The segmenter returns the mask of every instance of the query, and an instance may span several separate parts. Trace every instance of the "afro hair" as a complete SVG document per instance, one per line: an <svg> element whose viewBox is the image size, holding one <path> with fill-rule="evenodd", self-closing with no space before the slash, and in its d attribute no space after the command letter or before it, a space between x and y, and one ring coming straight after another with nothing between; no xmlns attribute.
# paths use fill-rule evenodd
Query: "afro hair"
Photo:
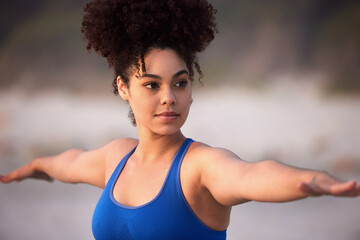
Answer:
<svg viewBox="0 0 360 240"><path fill-rule="evenodd" d="M140 68L145 72L144 55L152 48L172 48L183 58L189 70L191 80L193 80L194 73L193 68L194 65L201 78L202 74L197 59L196 54L204 50L214 38L214 35L217 31L215 20L216 10L205 0L99 0L94 0L86 5L84 9L85 13L82 24L82 32L87 42L87 50L92 49L107 59L110 67L114 67L115 73L115 78L113 82L114 89L114 93L118 94L116 83L116 77L120 75L127 84L130 76L133 72L131 66L135 66L139 74ZM142 61L141 67L139 61Z"/></svg>

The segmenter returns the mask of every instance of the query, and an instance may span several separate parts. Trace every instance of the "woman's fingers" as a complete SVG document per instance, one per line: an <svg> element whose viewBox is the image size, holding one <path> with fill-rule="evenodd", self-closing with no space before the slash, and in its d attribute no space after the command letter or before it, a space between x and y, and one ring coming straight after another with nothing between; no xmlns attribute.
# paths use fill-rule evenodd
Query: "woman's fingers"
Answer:
<svg viewBox="0 0 360 240"><path fill-rule="evenodd" d="M8 175L11 180L14 181L21 181L26 178L32 175L33 171L29 166L30 165L26 165L12 172Z"/></svg>
<svg viewBox="0 0 360 240"><path fill-rule="evenodd" d="M27 178L31 178L44 180L49 181L53 181L53 178L52 178L48 175L42 172L36 171L28 164L18 169L17 169L10 173L9 174L0 176L0 182L5 183L9 183L13 181L17 181L18 182L23 180Z"/></svg>
<svg viewBox="0 0 360 240"><path fill-rule="evenodd" d="M0 175L0 182L4 183L8 183L8 179L7 176Z"/></svg>
<svg viewBox="0 0 360 240"><path fill-rule="evenodd" d="M329 194L337 196L346 196L352 193L354 189L356 186L356 181L350 181L348 182L340 183L336 183L329 186Z"/></svg>
<svg viewBox="0 0 360 240"><path fill-rule="evenodd" d="M360 196L360 185L355 181L349 181L347 185L348 186L344 186L343 192L340 192L340 196L346 196L353 197Z"/></svg>
<svg viewBox="0 0 360 240"><path fill-rule="evenodd" d="M11 173L6 175L0 176L0 182L5 183L9 183L17 179L14 179L14 175L15 174Z"/></svg>
<svg viewBox="0 0 360 240"><path fill-rule="evenodd" d="M0 178L0 182L3 183L9 183L13 181L13 177L12 179L11 174L6 174L8 175L1 175Z"/></svg>
<svg viewBox="0 0 360 240"><path fill-rule="evenodd" d="M307 193L312 196L329 195L340 196L355 197L360 195L360 185L355 181L342 182L324 183L317 183L314 181L309 182L311 183L307 183L303 182L298 185L299 189L304 192Z"/></svg>
<svg viewBox="0 0 360 240"><path fill-rule="evenodd" d="M17 175L17 170L14 171L6 175L2 175L0 178L0 182L5 183L9 183L13 181L17 181L18 180L17 177L18 173Z"/></svg>

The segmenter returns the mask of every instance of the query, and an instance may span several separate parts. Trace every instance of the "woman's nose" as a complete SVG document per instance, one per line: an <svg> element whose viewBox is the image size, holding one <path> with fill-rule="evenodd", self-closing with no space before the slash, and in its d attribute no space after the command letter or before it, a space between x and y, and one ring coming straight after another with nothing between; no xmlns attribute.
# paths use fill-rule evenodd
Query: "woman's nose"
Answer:
<svg viewBox="0 0 360 240"><path fill-rule="evenodd" d="M169 88L165 88L167 89L163 89L161 99L161 104L164 105L169 104L167 105L172 105L176 103L176 101L173 91Z"/></svg>

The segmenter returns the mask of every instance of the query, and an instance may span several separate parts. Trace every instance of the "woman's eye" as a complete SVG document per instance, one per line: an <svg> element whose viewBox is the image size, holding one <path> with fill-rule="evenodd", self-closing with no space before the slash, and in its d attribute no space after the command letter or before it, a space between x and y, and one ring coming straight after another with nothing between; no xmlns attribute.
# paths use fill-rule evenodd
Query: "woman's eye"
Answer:
<svg viewBox="0 0 360 240"><path fill-rule="evenodd" d="M146 88L153 89L159 88L159 85L155 82L152 82L148 83L144 85Z"/></svg>
<svg viewBox="0 0 360 240"><path fill-rule="evenodd" d="M180 81L174 84L175 87L185 87L187 85L187 81L183 80L181 81Z"/></svg>

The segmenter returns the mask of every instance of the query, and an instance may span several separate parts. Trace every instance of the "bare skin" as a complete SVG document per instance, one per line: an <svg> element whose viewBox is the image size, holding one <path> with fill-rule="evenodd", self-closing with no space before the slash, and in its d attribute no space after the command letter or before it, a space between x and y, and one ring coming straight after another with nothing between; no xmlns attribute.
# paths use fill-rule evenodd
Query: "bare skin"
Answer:
<svg viewBox="0 0 360 240"><path fill-rule="evenodd" d="M186 120L191 102L191 86L186 66L183 60L171 49L160 50L156 49L145 55L145 63L147 71L139 80L135 75L131 78L129 85L124 84L119 76L118 85L120 96L130 104L136 118L139 140L133 139L116 139L98 150L87 151L72 149L56 156L40 158L6 175L0 177L1 183L8 183L14 181L20 181L30 178L42 179L50 181L54 179L69 183L85 183L104 188L112 173L122 158L137 145L137 149L130 158L115 185L114 192L114 198L119 202L128 206L139 206L152 200L158 193L163 183L173 158L185 139L180 129ZM250 163L242 160L231 152L225 149L215 148L199 142L193 142L184 158L180 173L181 185L186 199L195 213L205 225L215 230L225 230L229 224L231 207L240 204L250 201L275 202L286 202L313 196L330 195L346 197L356 197L360 195L360 185L355 181L344 181L324 172L296 168L271 160L267 160L256 163Z"/></svg>

